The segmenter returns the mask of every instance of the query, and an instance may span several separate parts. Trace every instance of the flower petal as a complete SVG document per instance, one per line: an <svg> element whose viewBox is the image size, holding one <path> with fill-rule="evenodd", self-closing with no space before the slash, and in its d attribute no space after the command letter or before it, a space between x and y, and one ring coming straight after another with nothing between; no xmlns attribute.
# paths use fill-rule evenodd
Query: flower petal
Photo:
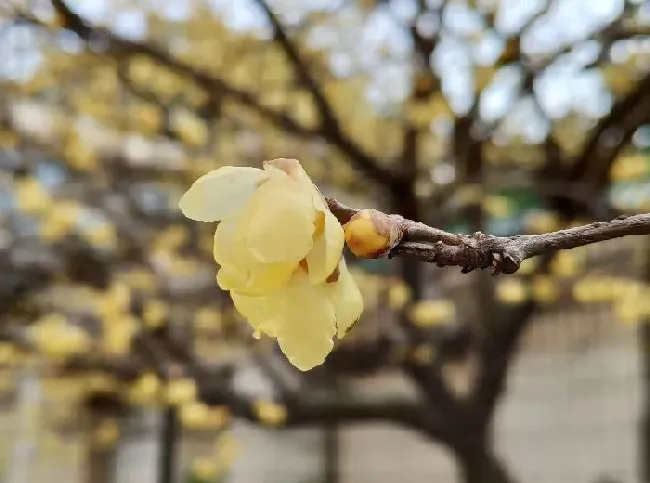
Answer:
<svg viewBox="0 0 650 483"><path fill-rule="evenodd" d="M348 269L344 258L341 258L339 266L339 276L337 281L326 285L325 288L335 309L337 329L337 337L340 339L344 337L352 327L360 318L363 311L363 298L359 289Z"/></svg>
<svg viewBox="0 0 650 483"><path fill-rule="evenodd" d="M262 170L250 167L238 167L226 166L210 172L196 180L179 201L179 207L186 217L196 221L209 222L217 221L233 215L243 208L264 181L269 178L269 174Z"/></svg>
<svg viewBox="0 0 650 483"><path fill-rule="evenodd" d="M278 170L282 171L292 178L300 183L304 186L308 186L313 184L311 180L299 161L297 159L285 158L278 158L271 160L263 161L263 166L264 170L271 171Z"/></svg>
<svg viewBox="0 0 650 483"><path fill-rule="evenodd" d="M300 276L290 287L287 291L280 292L283 295L269 297L269 306L277 315L278 321L275 326L277 330L277 340L282 351L286 356L290 363L302 371L307 371L318 365L322 364L333 348L333 338L336 332L336 318L333 305L327 297L316 287L310 284L307 276Z"/></svg>
<svg viewBox="0 0 650 483"><path fill-rule="evenodd" d="M229 265L222 265L218 270L216 278L217 283L221 289L233 291L234 290L240 290L247 287L249 278L247 271L237 269L236 267Z"/></svg>
<svg viewBox="0 0 650 483"><path fill-rule="evenodd" d="M245 265L250 264L252 256L246 254L249 252L241 247L244 241L243 236L238 236L237 229L237 221L234 219L226 219L219 223L215 231L213 247L213 256L216 262L221 265L225 264L234 265Z"/></svg>
<svg viewBox="0 0 650 483"><path fill-rule="evenodd" d="M275 318L269 306L267 297L260 297L250 296L233 291L232 290L231 295L235 307L248 321L254 330L262 332L271 337L276 337L277 333L277 323L279 319Z"/></svg>
<svg viewBox="0 0 650 483"><path fill-rule="evenodd" d="M287 284L296 268L298 263L259 263L248 249L243 238L238 237L237 221L233 219L228 219L220 222L215 232L213 254L216 262L220 264L221 268L217 277L217 281L223 290L233 290L252 295L259 295L278 290Z"/></svg>
<svg viewBox="0 0 650 483"><path fill-rule="evenodd" d="M293 268L286 266L286 264L271 264L274 266L269 266L269 264L259 264L252 268L242 270L229 265L222 265L217 274L217 283L224 290L236 291L251 296L259 296L273 293L283 288L289 281L293 272Z"/></svg>
<svg viewBox="0 0 650 483"><path fill-rule="evenodd" d="M248 247L258 261L267 263L274 262L297 262L303 260L313 245L313 241L315 209L311 197L301 190L296 182L289 178L274 178L262 185L258 190L251 202L252 215L249 220L244 219L240 221L247 224L246 235L246 240Z"/></svg>
<svg viewBox="0 0 650 483"><path fill-rule="evenodd" d="M327 208L323 196L304 169L299 161L295 159L285 158L277 158L263 162L263 168L270 173L274 173L279 171L284 173L299 183L302 189L306 190L312 195L316 209L324 212Z"/></svg>
<svg viewBox="0 0 650 483"><path fill-rule="evenodd" d="M324 213L324 227L322 232L315 237L313 247L308 254L306 258L309 278L312 284L324 282L335 270L339 263L345 241L345 237L343 229L334 215L328 209Z"/></svg>

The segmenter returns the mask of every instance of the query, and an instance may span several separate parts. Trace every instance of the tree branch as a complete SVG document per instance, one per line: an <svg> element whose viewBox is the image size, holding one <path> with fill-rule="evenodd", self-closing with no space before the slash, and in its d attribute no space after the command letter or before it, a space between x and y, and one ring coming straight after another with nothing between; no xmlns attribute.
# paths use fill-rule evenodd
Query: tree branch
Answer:
<svg viewBox="0 0 650 483"><path fill-rule="evenodd" d="M379 401L370 400L366 401L347 398L339 398L321 402L313 401L308 404L299 404L290 411L287 426L297 426L327 422L366 422L391 421L410 428L419 430L434 438L439 438L437 431L432 432L427 430L427 426L424 422L423 408L415 402L394 397Z"/></svg>
<svg viewBox="0 0 650 483"><path fill-rule="evenodd" d="M403 426L421 431L436 440L439 436L437 429L430 429L422 410L415 402L401 398L388 398L380 400L363 400L356 398L340 397L318 400L300 397L299 401L287 405L287 418L283 427L296 427L327 423L351 423L376 422L380 421L396 423ZM223 387L208 383L200 386L200 396L202 401L209 405L227 405L236 416L255 422L259 422L253 403L242 396L238 396Z"/></svg>
<svg viewBox="0 0 650 483"><path fill-rule="evenodd" d="M238 89L222 79L212 76L205 72L183 62L161 49L147 43L124 39L107 29L91 25L68 7L64 0L51 0L52 5L63 20L63 27L75 33L85 41L100 39L107 45L107 50L116 57L130 57L138 54L145 55L175 72L188 77L212 95L218 93L229 97L239 103L250 108L262 118L269 121L278 128L297 136L305 138L320 137L337 148L372 179L382 185L390 188L397 183L393 173L380 167L372 157L363 151L342 132L334 114L316 83L312 80L297 54L296 48L288 51L286 45L292 45L272 12L260 2L260 4L273 18L269 17L275 28L278 41L282 44L289 59L297 70L299 78L314 98L323 121L318 128L312 129L300 124L293 117L263 105L254 94ZM39 24L38 20L30 15L20 15L23 19L33 23Z"/></svg>
<svg viewBox="0 0 650 483"><path fill-rule="evenodd" d="M397 243L388 251L388 257L407 257L430 263L435 263L439 266L460 266L465 274L477 269L493 268L495 273L511 274L516 272L523 261L546 252L565 249L570 249L620 237L635 235L650 235L650 213L631 216L621 216L609 222L595 222L582 226L539 235L518 235L502 237L489 235L478 232L471 235L454 234L394 215L386 215L401 233ZM330 197L327 201L330 209L341 223L347 223L358 210L345 206Z"/></svg>
<svg viewBox="0 0 650 483"><path fill-rule="evenodd" d="M332 398L321 398L311 397L307 394L298 394L286 402L287 418L284 427L302 426L327 422L354 422L387 421L396 423L409 428L419 430L433 438L439 438L441 434L439 418L434 415L426 414L416 401L404 398L362 400L357 398L339 396ZM185 363L189 372L195 379L199 388L200 399L205 403L211 405L227 405L236 416L255 422L260 422L253 400L235 392L223 379L200 363L194 354L181 344L167 337L165 341L169 351Z"/></svg>
<svg viewBox="0 0 650 483"><path fill-rule="evenodd" d="M126 382L134 380L145 371L153 369L161 379L167 379L171 374L191 376L196 382L200 400L210 405L227 405L235 417L245 419L254 423L262 423L255 400L234 390L223 371L205 366L194 352L181 341L172 339L170 335L146 330L137 335L133 342L133 352L125 355L108 356L92 352L72 358L62 367L68 373L82 373L98 371L110 374ZM338 395L332 398L322 399L319 395L303 391L296 398L285 401L287 417L284 427L302 426L327 422L390 422L421 432L431 438L441 440L444 421L439 413L428 410L412 398L364 398ZM104 272L111 262L108 258L91 263L74 246L75 250L65 248L56 253L57 257L64 259L59 264L41 267L45 273L60 273L68 264L67 259L80 263L95 277ZM131 235L126 227L118 227L119 233L137 248L138 262L148 266L144 241ZM19 336L5 329L0 336L17 344ZM89 280L83 279L82 284L88 284Z"/></svg>
<svg viewBox="0 0 650 483"><path fill-rule="evenodd" d="M217 92L230 97L237 102L252 109L261 117L269 121L277 127L299 137L313 137L319 134L313 130L305 127L286 114L276 111L261 104L255 95L232 86L222 79L214 77L201 70L183 62L161 49L149 44L121 38L107 29L90 25L74 12L61 0L52 0L52 4L63 20L63 28L72 31L85 41L100 39L105 43L107 52L117 58L131 57L139 54L144 55L179 74L186 76L207 91L213 94ZM20 15L23 19L32 23L41 24L37 19L29 15Z"/></svg>
<svg viewBox="0 0 650 483"><path fill-rule="evenodd" d="M370 177L376 181L391 189L396 183L395 175L388 170L380 167L376 160L362 150L360 146L353 142L341 129L338 118L317 81L310 73L306 62L301 56L296 45L292 42L278 17L272 10L267 1L263 0L254 0L266 15L274 30L274 40L282 48L295 71L300 84L304 87L311 96L317 109L320 120L319 132L327 139L339 148L355 164Z"/></svg>
<svg viewBox="0 0 650 483"><path fill-rule="evenodd" d="M606 184L611 165L624 145L625 146L639 126L650 120L650 72L637 82L635 89L613 105L609 115L604 118L597 124L580 156L576 160L569 174L569 180L586 179L594 182L594 189L598 190ZM616 141L611 143L611 137ZM606 139L609 134L610 140Z"/></svg>
<svg viewBox="0 0 650 483"><path fill-rule="evenodd" d="M554 196L551 192L544 196L553 207L568 222L580 214L591 212L598 218L604 215L597 213L600 209L592 203L585 203L589 199L598 199L607 184L609 169L621 147L626 144L647 111L637 104L642 100L635 96L644 91L642 80L636 90L615 104L610 115L600 121L581 155L571 170L564 169L561 160L561 154L556 143L547 143L547 164L540 173L540 177L549 181L567 183L591 181L591 190L587 185L581 200L575 200L575 193L571 192L571 196ZM479 373L470 397L470 405L477 413L483 425L490 425L498 398L504 393L507 383L508 371L517 352L519 339L531 322L537 306L535 301L529 300L510 311L503 322L497 326L483 343L480 349ZM606 147L602 146L602 135L608 131L616 131L617 125L622 119L623 125L621 135L617 142ZM607 35L616 29L622 30L622 22L620 21L592 35L593 40L604 35L602 53L612 43L607 41ZM553 251L545 253L535 273L545 273L554 255ZM524 91L530 92L532 88L531 79L537 69L527 71L527 79L523 81ZM568 46L540 67L544 69L558 57L569 50ZM589 179L596 161L596 176ZM602 62L605 56L600 55L596 63Z"/></svg>

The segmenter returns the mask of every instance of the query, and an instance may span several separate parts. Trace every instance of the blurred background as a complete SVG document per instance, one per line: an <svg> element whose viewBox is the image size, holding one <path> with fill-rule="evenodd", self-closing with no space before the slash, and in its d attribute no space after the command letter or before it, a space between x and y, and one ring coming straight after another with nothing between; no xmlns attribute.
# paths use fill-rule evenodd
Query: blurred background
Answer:
<svg viewBox="0 0 650 483"><path fill-rule="evenodd" d="M377 482L558 483L650 482L650 239L630 237L528 260L516 275L499 277L397 260L349 261L365 298L365 315L322 367L304 374L293 370L269 339L256 340L216 282L212 249L214 226L185 220L176 207L179 197L198 176L224 165L256 165L275 157L297 157L324 193L356 207L374 207L455 232L540 233L619 215L650 211L650 1L641 0L1 0L0 19L0 480L7 483L250 483L364 483Z"/></svg>

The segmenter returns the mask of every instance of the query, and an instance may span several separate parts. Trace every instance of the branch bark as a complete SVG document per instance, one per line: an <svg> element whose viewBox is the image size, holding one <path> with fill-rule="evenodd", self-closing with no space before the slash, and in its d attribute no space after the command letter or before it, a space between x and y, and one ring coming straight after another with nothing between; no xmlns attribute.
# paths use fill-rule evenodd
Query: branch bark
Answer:
<svg viewBox="0 0 650 483"><path fill-rule="evenodd" d="M577 227L539 235L517 235L504 237L488 235L478 232L471 235L454 234L411 220L405 219L398 215L387 215L392 223L396 224L402 235L398 243L388 251L388 257L407 257L430 263L435 263L439 266L460 266L464 274L478 269L493 268L495 273L514 274L524 260L547 252L566 249L571 249L625 236L650 234L650 214L639 214L631 216L620 216L608 222L596 222ZM329 197L328 205L333 213L342 224L347 223L358 210L344 205Z"/></svg>
<svg viewBox="0 0 650 483"><path fill-rule="evenodd" d="M462 481L465 483L511 483L513 480L498 457L493 454L488 450L482 449L457 456L460 463Z"/></svg>

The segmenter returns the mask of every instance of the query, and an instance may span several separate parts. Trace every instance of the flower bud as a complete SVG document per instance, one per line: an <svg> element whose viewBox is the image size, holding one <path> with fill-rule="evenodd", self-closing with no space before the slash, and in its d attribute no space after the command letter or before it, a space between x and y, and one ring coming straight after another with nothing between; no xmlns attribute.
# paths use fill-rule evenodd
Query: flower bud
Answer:
<svg viewBox="0 0 650 483"><path fill-rule="evenodd" d="M371 209L365 209L357 212L344 227L345 237L346 242L351 251L359 258L364 259L371 259L380 258L388 253L400 240L403 234L402 230L398 223L388 215L379 211Z"/></svg>

